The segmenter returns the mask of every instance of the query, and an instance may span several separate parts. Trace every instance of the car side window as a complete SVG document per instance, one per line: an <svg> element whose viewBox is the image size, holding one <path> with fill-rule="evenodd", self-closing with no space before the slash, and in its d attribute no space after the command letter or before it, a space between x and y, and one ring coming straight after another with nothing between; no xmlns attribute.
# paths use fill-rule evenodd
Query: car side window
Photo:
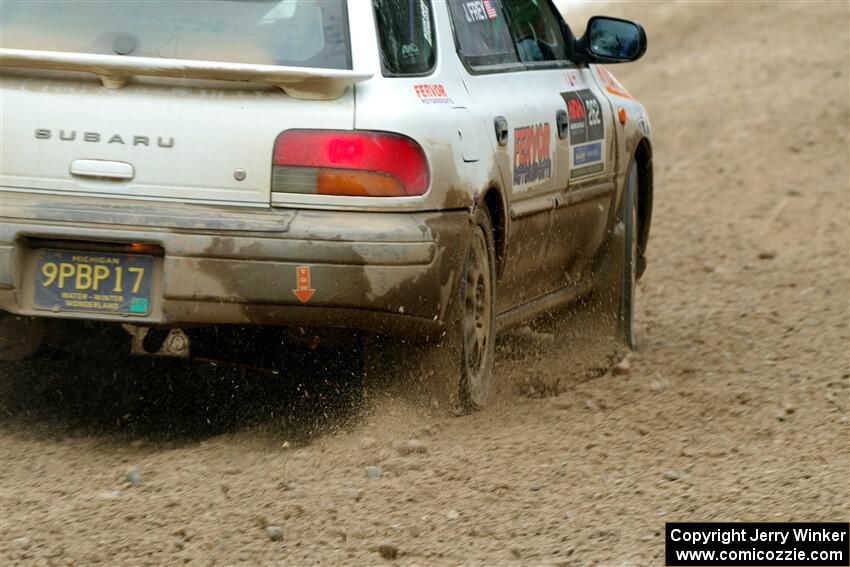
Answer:
<svg viewBox="0 0 850 567"><path fill-rule="evenodd" d="M380 43L382 64L385 76L403 76L428 74L434 67L436 55L436 45L434 32L433 17L430 0L373 0L373 7L376 18Z"/></svg>
<svg viewBox="0 0 850 567"><path fill-rule="evenodd" d="M520 60L525 63L530 63L546 61L561 61L567 59L567 51L559 18L548 0L503 0L509 27L513 37Z"/></svg>
<svg viewBox="0 0 850 567"><path fill-rule="evenodd" d="M474 67L515 63L519 61L508 27L501 0L448 0L448 2L459 53L469 66Z"/></svg>

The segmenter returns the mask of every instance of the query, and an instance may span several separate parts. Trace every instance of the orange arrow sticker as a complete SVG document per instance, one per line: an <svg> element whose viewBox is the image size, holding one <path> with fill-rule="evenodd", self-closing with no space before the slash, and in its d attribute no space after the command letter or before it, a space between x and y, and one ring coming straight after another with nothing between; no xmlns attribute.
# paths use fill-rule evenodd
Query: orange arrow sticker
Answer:
<svg viewBox="0 0 850 567"><path fill-rule="evenodd" d="M309 266L298 266L296 269L296 289L292 290L295 296L304 304L308 302L315 292L316 290L311 287L311 275Z"/></svg>

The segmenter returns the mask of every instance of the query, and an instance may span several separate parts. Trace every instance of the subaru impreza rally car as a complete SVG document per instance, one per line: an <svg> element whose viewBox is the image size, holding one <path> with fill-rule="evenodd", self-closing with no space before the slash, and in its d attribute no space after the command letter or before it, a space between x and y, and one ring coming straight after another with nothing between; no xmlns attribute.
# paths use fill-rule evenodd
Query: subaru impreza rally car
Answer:
<svg viewBox="0 0 850 567"><path fill-rule="evenodd" d="M442 372L452 375L456 403L475 409L488 400L496 332L591 293L607 294L621 340L633 344L634 282L644 269L653 193L651 127L644 109L603 65L634 61L646 51L646 35L638 23L595 16L577 38L549 0L338 0L254 0L85 2L4 0L0 26L0 312L3 316L0 357L14 358L35 350L45 321L93 321L125 328L132 336L133 350L187 355L192 329L214 324L355 330L417 337L445 356ZM141 340L153 330L167 331L157 346Z"/></svg>

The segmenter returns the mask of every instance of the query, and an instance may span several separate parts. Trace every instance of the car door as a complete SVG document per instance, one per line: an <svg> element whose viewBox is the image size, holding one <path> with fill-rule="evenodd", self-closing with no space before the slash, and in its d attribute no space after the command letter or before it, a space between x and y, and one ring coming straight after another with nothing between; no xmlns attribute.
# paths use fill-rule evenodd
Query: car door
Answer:
<svg viewBox="0 0 850 567"><path fill-rule="evenodd" d="M614 116L588 65L578 66L569 61L564 48L563 21L550 0L504 0L509 10L509 22L520 47L519 54L533 74L540 104L548 116L558 116L559 127L566 130L566 135L558 137L556 144L558 193L552 215L551 239L544 262L548 269L560 270L562 286L576 284L605 239L615 187L614 182L616 156Z"/></svg>
<svg viewBox="0 0 850 567"><path fill-rule="evenodd" d="M458 54L463 65L459 67L463 82L474 102L475 110L494 153L505 192L509 217L505 266L499 287L497 308L500 313L551 291L557 284L555 275L546 270L545 266L555 198L560 188L556 182L553 150L556 134L555 115L543 105L534 82L519 57L515 43L509 29L503 0L447 0Z"/></svg>

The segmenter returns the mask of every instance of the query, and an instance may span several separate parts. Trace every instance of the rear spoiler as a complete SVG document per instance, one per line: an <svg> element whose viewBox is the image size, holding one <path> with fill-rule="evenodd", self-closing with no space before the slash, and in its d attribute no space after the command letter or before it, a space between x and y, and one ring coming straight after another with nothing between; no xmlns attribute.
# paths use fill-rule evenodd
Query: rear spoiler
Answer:
<svg viewBox="0 0 850 567"><path fill-rule="evenodd" d="M87 72L97 75L105 88L112 89L122 88L132 76L145 76L238 81L267 84L277 86L294 98L325 100L338 98L350 85L370 79L372 74L349 70L323 69L175 59L144 57L132 57L116 55L43 51L0 48L0 70L9 67Z"/></svg>

